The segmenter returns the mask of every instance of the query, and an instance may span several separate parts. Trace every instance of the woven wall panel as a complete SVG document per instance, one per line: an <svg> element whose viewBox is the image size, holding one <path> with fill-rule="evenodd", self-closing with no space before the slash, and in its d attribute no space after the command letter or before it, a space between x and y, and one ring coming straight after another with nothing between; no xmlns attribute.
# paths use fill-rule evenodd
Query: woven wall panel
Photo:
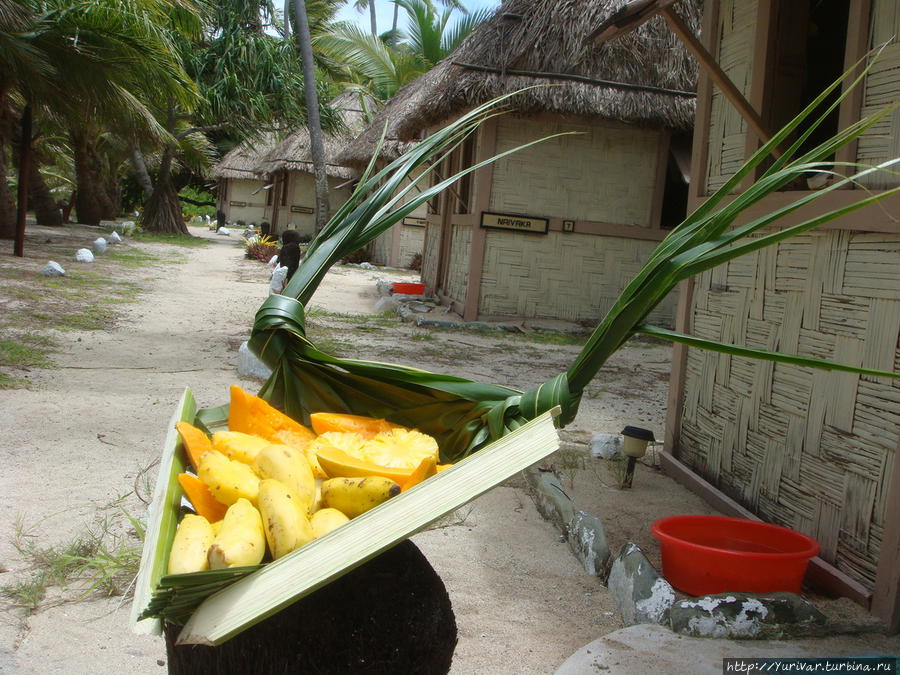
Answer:
<svg viewBox="0 0 900 675"><path fill-rule="evenodd" d="M416 255L422 254L424 248L425 228L410 226L396 225L393 227L401 227L400 247L398 260L391 263L399 267L409 267Z"/></svg>
<svg viewBox="0 0 900 675"><path fill-rule="evenodd" d="M649 226L661 137L659 132L645 129L504 118L497 124L497 153L508 150L526 142L560 132L575 131L580 135L563 136L515 153L494 163L490 209L494 211L534 216L544 216L632 225Z"/></svg>
<svg viewBox="0 0 900 675"><path fill-rule="evenodd" d="M866 78L862 115L870 115L900 100L900 8L895 0L873 0L871 16L870 48L878 49L887 42ZM867 164L876 164L900 155L900 111L895 110L861 135L857 152L858 161ZM897 176L881 172L865 178L862 182L869 187L880 188L897 186L900 181Z"/></svg>
<svg viewBox="0 0 900 675"><path fill-rule="evenodd" d="M423 282L431 289L438 289L437 276L437 266L439 254L441 233L441 225L428 224L425 229L423 254L422 277Z"/></svg>
<svg viewBox="0 0 900 675"><path fill-rule="evenodd" d="M718 32L719 41L717 59L724 72L745 96L749 96L752 73L752 53L756 22L757 0L722 0L720 5ZM707 190L711 193L723 184L743 164L744 160L747 127L743 119L736 109L722 94L718 88L713 88L710 103L710 127L706 184Z"/></svg>
<svg viewBox="0 0 900 675"><path fill-rule="evenodd" d="M452 232L451 249L449 259L447 289L447 296L465 304L467 291L469 274L469 264L472 236L472 226L452 225Z"/></svg>
<svg viewBox="0 0 900 675"><path fill-rule="evenodd" d="M900 436L900 383L893 380L755 361L690 349L687 356L679 456L703 477L767 520L798 529L818 538L825 558L862 583L871 586L876 570L890 479ZM900 279L900 235L831 231L804 235L724 267L724 274L705 273L697 278L692 309L692 332L702 337L789 352L873 368L896 369L900 363L900 291L885 297Z"/></svg>
<svg viewBox="0 0 900 675"><path fill-rule="evenodd" d="M556 232L543 235L489 231L487 234L478 312L485 315L596 321L609 309L627 283L635 276L657 244L651 241ZM676 300L674 291L648 316L651 323L672 325Z"/></svg>

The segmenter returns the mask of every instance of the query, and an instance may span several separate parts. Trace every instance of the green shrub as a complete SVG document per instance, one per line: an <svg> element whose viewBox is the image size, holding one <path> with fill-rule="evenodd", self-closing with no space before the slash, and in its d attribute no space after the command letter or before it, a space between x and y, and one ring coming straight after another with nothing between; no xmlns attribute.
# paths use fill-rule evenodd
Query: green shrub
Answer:
<svg viewBox="0 0 900 675"><path fill-rule="evenodd" d="M216 210L215 206L199 206L186 202L182 201L181 204L182 213L186 215L189 219L199 215L202 217L209 215L211 219L215 219L216 215ZM179 191L179 196L186 197L198 201L210 201L214 203L215 199L212 194L206 191L199 190L190 186L186 186Z"/></svg>

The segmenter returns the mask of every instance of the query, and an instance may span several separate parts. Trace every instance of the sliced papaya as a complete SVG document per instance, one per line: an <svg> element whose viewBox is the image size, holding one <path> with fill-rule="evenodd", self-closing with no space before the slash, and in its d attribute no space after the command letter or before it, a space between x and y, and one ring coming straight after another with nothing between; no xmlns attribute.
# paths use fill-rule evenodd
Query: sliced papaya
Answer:
<svg viewBox="0 0 900 675"><path fill-rule="evenodd" d="M436 459L432 456L424 458L410 476L406 482L401 484L401 491L406 491L411 488L429 478L437 473L436 466L437 466Z"/></svg>
<svg viewBox="0 0 900 675"><path fill-rule="evenodd" d="M415 469L390 468L373 464L357 458L337 448L325 446L318 449L316 455L319 464L329 478L344 477L354 477L379 476L391 479L401 485L408 481Z"/></svg>
<svg viewBox="0 0 900 675"><path fill-rule="evenodd" d="M306 427L275 408L259 397L248 393L236 385L231 385L230 390L230 401L228 425L229 430L241 432L262 437L267 440L281 442L276 435L282 432L288 432L293 438L311 440L315 438L315 434Z"/></svg>
<svg viewBox="0 0 900 675"><path fill-rule="evenodd" d="M344 432L357 433L367 438L371 438L380 433L396 428L403 428L384 419L355 415L338 413L319 412L310 414L310 421L314 431L320 435L329 432Z"/></svg>
<svg viewBox="0 0 900 675"><path fill-rule="evenodd" d="M223 519L228 507L215 499L209 489L197 476L187 473L182 473L178 475L179 483L186 496L198 515L203 516L212 524Z"/></svg>
<svg viewBox="0 0 900 675"><path fill-rule="evenodd" d="M184 449L188 460L195 471L199 465L200 458L204 453L213 449L210 438L200 429L184 421L178 421L175 426L182 439Z"/></svg>

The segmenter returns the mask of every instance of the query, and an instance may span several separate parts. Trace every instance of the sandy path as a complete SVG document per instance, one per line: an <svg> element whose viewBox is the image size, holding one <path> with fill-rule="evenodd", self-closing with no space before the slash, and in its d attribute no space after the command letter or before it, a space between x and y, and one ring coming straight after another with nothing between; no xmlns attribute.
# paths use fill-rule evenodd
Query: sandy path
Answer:
<svg viewBox="0 0 900 675"><path fill-rule="evenodd" d="M132 494L137 476L157 458L167 422L185 386L191 386L201 406L224 402L229 384L241 381L236 374L236 347L247 335L255 311L267 292L264 267L244 260L233 240L205 234L215 241L204 249L177 249L186 263L136 271L146 277L147 291L138 304L128 305L118 327L108 332L66 332L56 369L37 372L32 390L0 391L0 453L7 468L0 476L0 585L28 576L12 546L13 524L20 521L43 546L61 542L115 511L113 502L138 515L144 507ZM453 673L548 673L577 647L619 626L612 604L595 578L587 576L520 490L505 486L479 499L458 523L417 535L416 540L444 579L452 597L461 635ZM26 618L8 606L0 615L0 673L165 673L165 650L161 639L131 635L128 625L129 604L115 598L49 606ZM341 312L367 309L372 300L347 291L340 274L330 275L314 302ZM140 244L158 253L169 249L158 245ZM244 380L247 389L257 390L259 382ZM362 278L375 292L372 273Z"/></svg>

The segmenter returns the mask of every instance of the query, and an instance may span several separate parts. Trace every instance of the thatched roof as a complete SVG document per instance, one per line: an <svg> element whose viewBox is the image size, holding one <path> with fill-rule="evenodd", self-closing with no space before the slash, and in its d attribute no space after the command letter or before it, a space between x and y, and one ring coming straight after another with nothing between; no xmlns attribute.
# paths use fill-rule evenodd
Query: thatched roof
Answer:
<svg viewBox="0 0 900 675"><path fill-rule="evenodd" d="M214 178L233 179L262 180L267 179L266 172L260 169L261 162L266 153L270 151L277 140L274 135L267 135L261 139L244 141L227 153L223 157L210 171L210 176Z"/></svg>
<svg viewBox="0 0 900 675"><path fill-rule="evenodd" d="M326 171L329 176L347 180L357 177L357 172L340 163L336 158L347 144L366 127L364 106L372 110L372 99L361 101L358 92L347 91L332 100L329 104L338 111L344 125L345 129L337 133L324 135L326 163ZM288 135L265 154L260 164L260 168L269 174L283 170L313 173L309 134L305 127Z"/></svg>
<svg viewBox="0 0 900 675"><path fill-rule="evenodd" d="M633 32L598 45L586 37L628 0L505 0L497 12L470 35L456 51L430 71L401 89L341 156L340 161L358 166L370 159L387 121L389 140L413 141L422 130L454 117L461 112L503 94L538 84L555 85L532 89L509 100L514 112L523 115L546 113L612 120L624 123L686 131L693 127L694 97L675 92L694 92L698 74L698 65L660 17L653 18ZM682 0L673 7L691 29L699 33L702 0ZM635 89L595 82L598 80L639 86Z"/></svg>

